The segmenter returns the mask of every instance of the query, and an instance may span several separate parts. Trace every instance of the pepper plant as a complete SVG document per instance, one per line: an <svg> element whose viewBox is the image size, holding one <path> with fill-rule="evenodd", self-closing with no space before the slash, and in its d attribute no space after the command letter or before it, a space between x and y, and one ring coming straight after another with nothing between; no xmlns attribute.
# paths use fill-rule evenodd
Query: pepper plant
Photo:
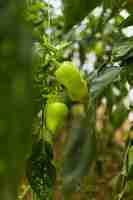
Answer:
<svg viewBox="0 0 133 200"><path fill-rule="evenodd" d="M0 42L0 90L1 92L0 103L0 196L2 200L27 199L33 200L92 199L102 199L111 200L132 199L133 177L133 162L132 107L133 97L132 93L133 81L133 4L131 0L94 0L89 2L86 0L66 0L58 1L60 7L56 8L58 2L50 0L26 0L22 2L7 0L9 1L1 1Z"/></svg>

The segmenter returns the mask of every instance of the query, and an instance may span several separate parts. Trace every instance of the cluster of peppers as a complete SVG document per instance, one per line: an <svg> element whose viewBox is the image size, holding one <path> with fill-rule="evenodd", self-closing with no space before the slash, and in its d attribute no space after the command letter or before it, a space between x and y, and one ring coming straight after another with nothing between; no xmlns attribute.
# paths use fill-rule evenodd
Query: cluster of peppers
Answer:
<svg viewBox="0 0 133 200"><path fill-rule="evenodd" d="M47 99L46 105L44 109L44 115L45 120L44 125L45 126L44 133L44 138L39 140L40 141L33 145L32 153L27 162L27 175L28 179L33 191L36 195L38 200L52 200L52 192L56 175L56 171L55 167L53 163L53 145L49 143L49 142L45 140L45 135L47 131L54 137L54 135L57 135L63 127L67 116L69 112L69 109L65 102L65 101L53 98L54 99ZM54 74L55 79L68 97L70 101L78 103L77 105L83 104L88 94L87 82L84 79L81 72L78 69L72 62L65 61L57 68ZM80 106L77 106L77 108L74 107L74 112L80 112Z"/></svg>

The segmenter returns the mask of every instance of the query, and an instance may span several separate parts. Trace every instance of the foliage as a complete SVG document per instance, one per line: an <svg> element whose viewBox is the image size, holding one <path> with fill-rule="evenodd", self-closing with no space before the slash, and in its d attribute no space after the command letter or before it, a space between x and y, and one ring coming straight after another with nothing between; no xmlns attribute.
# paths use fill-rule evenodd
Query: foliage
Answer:
<svg viewBox="0 0 133 200"><path fill-rule="evenodd" d="M129 37L125 34L125 29L133 25L133 17L132 10L128 8L132 5L130 0L121 0L117 1L113 0L94 0L89 2L86 0L62 0L62 13L57 16L53 6L50 2L39 0L34 1L28 0L22 3L7 1L1 2L0 42L1 40L0 53L0 81L1 85L0 128L1 137L0 158L0 195L3 200L16 199L19 183L24 172L34 198L40 200L49 199L47 200L56 199L57 193L61 193L59 199L77 199L74 195L80 190L79 198L90 199L112 199L116 200L127 199L131 199L133 165L132 134L131 124L127 119L132 107L129 103L127 96L129 90L133 85L133 36ZM103 187L100 182L103 178L107 189L105 197L101 196ZM58 110L54 106L49 111L48 106L58 103L63 105L63 110ZM122 12L126 7L127 18L123 17ZM109 165L113 169L108 172L105 168ZM128 128L124 130L124 124L128 124ZM121 139L116 138L118 133L121 135ZM56 134L51 133L51 130L58 133ZM54 188L57 183L57 189ZM96 183L97 187L93 188Z"/></svg>
<svg viewBox="0 0 133 200"><path fill-rule="evenodd" d="M44 145L44 143L41 139L36 145L35 143L32 152L32 154L28 160L27 165L27 173L26 173L29 180L31 186L37 197L38 198L43 200L48 200L52 199L52 188L53 182L55 178L55 169L51 162L52 156L52 150L50 144L46 143Z"/></svg>
<svg viewBox="0 0 133 200"><path fill-rule="evenodd" d="M0 103L0 186L0 196L2 200L8 199L12 200L16 199L16 193L20 179L22 175L24 170L24 166L27 155L31 152L31 128L33 109L32 103L33 91L32 75L31 62L31 37L30 28L27 23L23 18L23 14L25 7L25 1L19 3L16 0L12 5L12 1L1 1L1 9L0 16L1 20L0 25L0 44L1 42L0 51L0 90L1 94Z"/></svg>
<svg viewBox="0 0 133 200"><path fill-rule="evenodd" d="M102 2L99 0L95 0L88 3L88 1L86 0L80 1L82 0L72 0L74 1L68 0L64 0L64 13L66 29L69 29L74 25L79 22L93 9L99 4Z"/></svg>

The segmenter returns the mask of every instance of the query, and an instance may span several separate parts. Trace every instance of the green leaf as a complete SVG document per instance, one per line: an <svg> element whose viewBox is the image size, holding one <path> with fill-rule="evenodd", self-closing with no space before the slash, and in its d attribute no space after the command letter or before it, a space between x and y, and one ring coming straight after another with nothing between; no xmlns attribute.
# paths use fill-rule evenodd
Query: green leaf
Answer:
<svg viewBox="0 0 133 200"><path fill-rule="evenodd" d="M95 98L110 84L117 79L120 74L121 70L119 67L112 67L108 69L107 69L100 75L93 79L95 80L92 81L92 85L90 91L92 97Z"/></svg>
<svg viewBox="0 0 133 200"><path fill-rule="evenodd" d="M131 54L130 58L131 56L132 58L132 54L131 51L133 50L133 38L126 40L125 40L115 44L112 50L112 60L116 61L117 60L124 59L125 61L127 57L128 59L131 52Z"/></svg>
<svg viewBox="0 0 133 200"><path fill-rule="evenodd" d="M76 24L82 20L86 15L88 15L89 12L101 3L101 0L95 0L91 1L85 0L63 0L64 5L64 9L65 25L65 30L67 30L71 28L72 28L72 26Z"/></svg>

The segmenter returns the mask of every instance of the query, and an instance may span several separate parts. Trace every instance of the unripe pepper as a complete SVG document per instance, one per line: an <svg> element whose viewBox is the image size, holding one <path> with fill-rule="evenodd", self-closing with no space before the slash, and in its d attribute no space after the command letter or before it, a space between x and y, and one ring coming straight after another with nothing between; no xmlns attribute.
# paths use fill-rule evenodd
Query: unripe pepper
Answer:
<svg viewBox="0 0 133 200"><path fill-rule="evenodd" d="M86 97L88 93L87 83L86 82L83 78L80 72L72 62L70 62L66 61L62 63L60 67L56 70L55 74L57 81L65 87L67 91L69 97L74 101L83 101Z"/></svg>
<svg viewBox="0 0 133 200"><path fill-rule="evenodd" d="M65 119L68 113L68 109L66 105L64 103L60 102L52 102L54 103L49 103L47 104L46 113L46 125L47 129L51 131L52 133L56 133L63 127Z"/></svg>

